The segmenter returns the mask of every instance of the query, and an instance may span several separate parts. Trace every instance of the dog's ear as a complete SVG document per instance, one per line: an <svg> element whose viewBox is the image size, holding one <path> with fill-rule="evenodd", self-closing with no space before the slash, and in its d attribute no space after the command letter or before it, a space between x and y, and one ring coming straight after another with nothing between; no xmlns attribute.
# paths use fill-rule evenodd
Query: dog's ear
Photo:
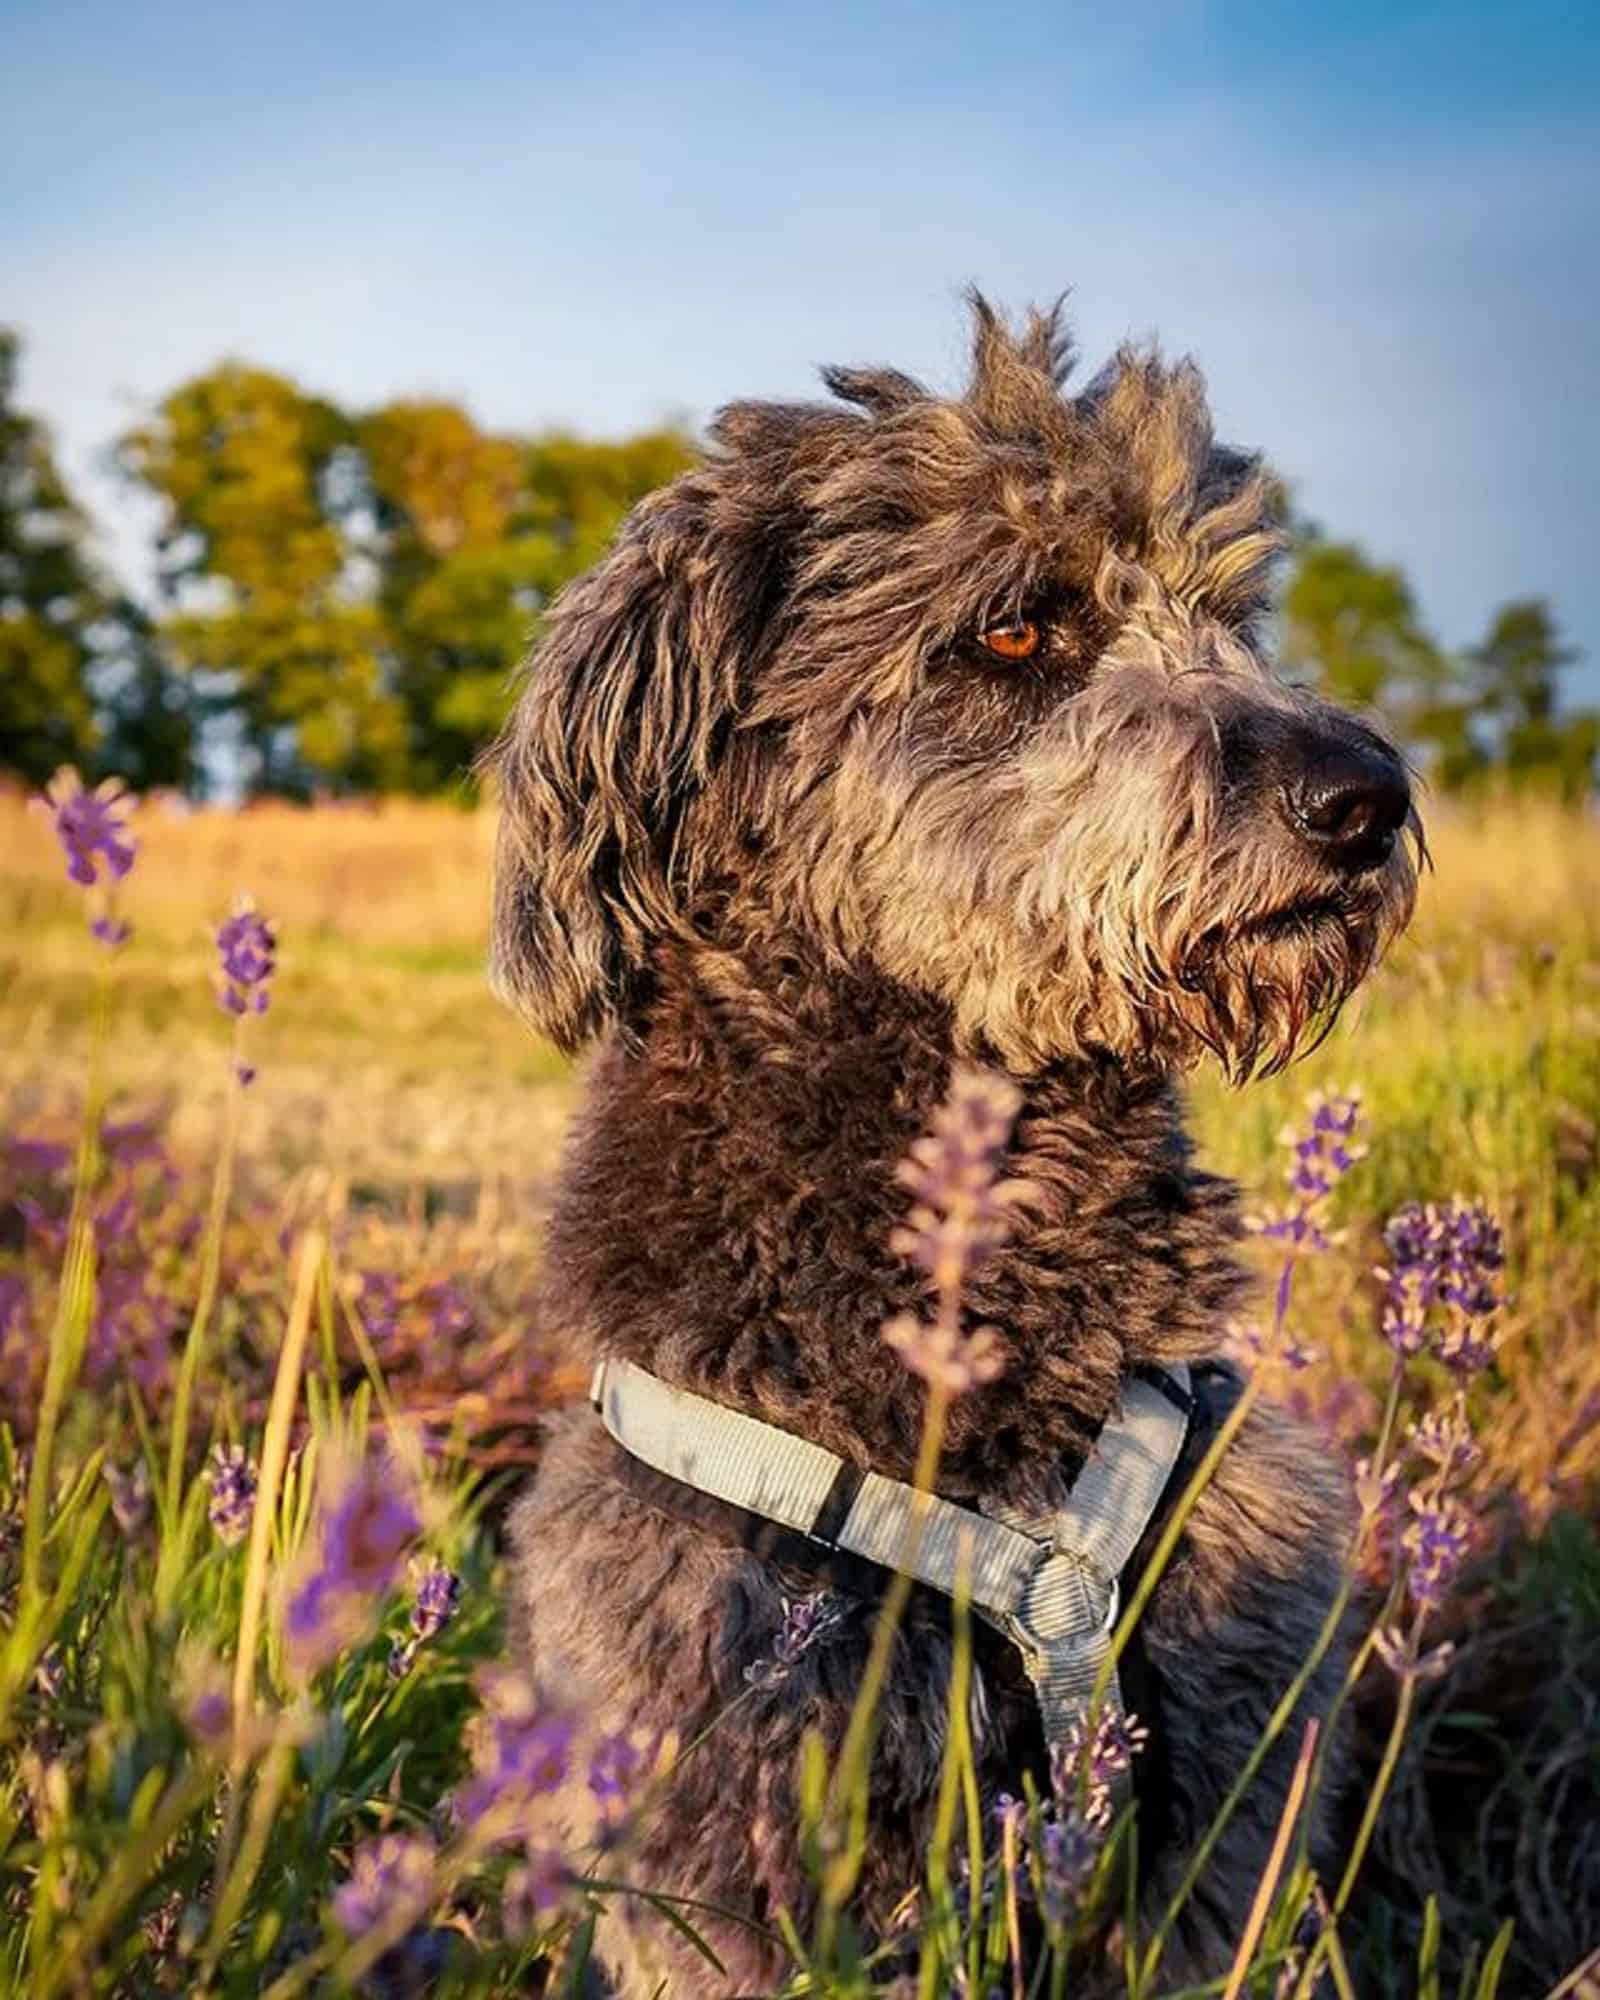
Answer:
<svg viewBox="0 0 1600 2000"><path fill-rule="evenodd" d="M568 1053L628 1006L653 941L684 926L683 890L694 860L682 852L685 814L709 776L715 752L735 715L740 658L752 635L743 629L763 592L746 567L759 540L713 523L719 497L704 474L690 474L641 503L607 556L557 598L531 653L517 706L485 764L500 794L490 963L495 989Z"/></svg>

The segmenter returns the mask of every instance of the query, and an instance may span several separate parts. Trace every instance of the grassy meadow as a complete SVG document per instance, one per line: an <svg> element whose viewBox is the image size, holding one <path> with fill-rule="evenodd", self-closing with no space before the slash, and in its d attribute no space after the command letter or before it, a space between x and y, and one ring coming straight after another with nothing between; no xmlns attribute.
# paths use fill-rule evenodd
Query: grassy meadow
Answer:
<svg viewBox="0 0 1600 2000"><path fill-rule="evenodd" d="M120 896L133 936L110 957L93 944L46 815L0 796L0 1412L16 1433L0 1462L1 1597L11 1627L0 1662L0 1992L523 1991L543 1953L579 1980L583 1929L500 1935L498 1910L536 1887L502 1873L470 1893L485 1851L439 1824L440 1801L482 1758L469 1680L497 1647L494 1503L536 1449L538 1411L575 1387L572 1368L545 1347L529 1303L545 1192L576 1085L569 1067L493 1001L484 983L490 817L423 805L187 812L152 801L137 814L138 860ZM1507 1232L1507 1294L1496 1366L1475 1386L1477 1565L1441 1617L1458 1648L1453 1672L1416 1688L1416 1712L1370 1838L1364 1903L1333 1973L1364 1993L1479 1992L1502 1919L1516 1919L1499 1991L1543 1995L1600 1942L1600 1557L1600 819L1508 802L1435 810L1418 921L1322 1047L1287 1075L1234 1093L1206 1074L1190 1085L1201 1156L1264 1205L1282 1199L1282 1137L1313 1087L1361 1089L1367 1154L1336 1189L1340 1241L1297 1279L1296 1332L1311 1358L1274 1380L1355 1456L1370 1448L1391 1358L1377 1337L1374 1280L1384 1219L1405 1203L1463 1197L1491 1208ZM310 1477L379 1429L413 1457L421 1540L461 1583L461 1608L435 1633L390 1563L383 1604L338 1655L296 1669L291 1582L313 1522ZM248 1088L235 1084L234 1024L215 1001L215 928L245 890L278 929L270 1010L247 1023ZM192 1475L213 1440L258 1459L262 1491L246 1548L218 1527L218 1485ZM215 1298L194 1380L188 1457L169 1479L167 1424L209 1257ZM1375 1674L1355 1692L1356 1728L1378 1764L1395 1709L1392 1685ZM232 1681L226 1742L207 1748L192 1693L208 1674ZM151 1488L117 1552L105 1506L142 1458ZM26 1456L52 1395L53 1354L63 1377L49 1491ZM376 1923L331 1915L338 1885L368 1878L391 1898ZM383 1839L422 1843L436 1871L428 1899L395 1900L408 1857ZM103 1137L86 1155L80 1135L87 1077L104 1093ZM1234 1990L1273 1993L1288 1945ZM410 1631L421 1662L386 1680L385 1659ZM113 1225L75 1193L86 1171L118 1214ZM183 1791L190 1763L210 1755L217 1788ZM254 1721L257 1643L272 1723ZM234 1157L223 1200L213 1175L225 1143Z"/></svg>

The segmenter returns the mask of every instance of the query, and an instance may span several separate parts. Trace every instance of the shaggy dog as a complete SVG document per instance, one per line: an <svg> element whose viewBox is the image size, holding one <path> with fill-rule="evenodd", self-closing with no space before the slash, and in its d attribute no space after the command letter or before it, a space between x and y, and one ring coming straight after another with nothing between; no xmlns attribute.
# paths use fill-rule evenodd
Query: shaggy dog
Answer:
<svg viewBox="0 0 1600 2000"><path fill-rule="evenodd" d="M614 1355L900 1481L911 1477L925 1397L880 1330L922 1300L918 1274L886 1249L906 1202L894 1170L967 1057L1005 1069L1024 1093L1010 1161L1036 1196L966 1302L1004 1337L1004 1373L953 1403L937 1487L955 1501L1047 1506L1085 1457L1139 1364L1213 1363L1243 1290L1236 1190L1193 1166L1174 1078L1207 1055L1237 1078L1280 1066L1328 1023L1410 912L1420 836L1402 763L1369 727L1274 678L1257 632L1278 539L1271 486L1256 461L1214 441L1197 370L1127 349L1077 395L1058 313L1036 313L1015 333L975 298L975 363L965 395L945 400L893 370L825 372L834 404L735 403L717 418L709 460L638 506L607 556L553 606L493 765L503 799L493 943L499 988L566 1051L596 1044L548 1230L544 1329L589 1355ZM703 1750L682 1760L629 1868L640 1885L767 1918L813 1906L796 1836L797 1747L812 1724L837 1748L871 1635L870 1591L785 1673L751 1676L816 1573L736 1543L686 1489L651 1491L586 1406L558 1420L518 1516L520 1656L551 1690L573 1689L644 1731L693 1738L742 1695ZM1142 1621L1143 1681L1129 1696L1158 1738L1140 1774L1138 1855L1144 1907L1159 1910L1315 1636L1335 1592L1348 1523L1347 1483L1321 1439L1261 1406L1226 1455ZM949 1605L918 1588L897 1648L872 1775L872 1836L854 1917L870 1940L919 1881L939 1771L951 1656ZM1276 1825L1301 1727L1295 1718L1222 1839L1164 1961L1172 1979L1224 1968ZM657 1923L614 1913L597 1946L623 1991L755 1991L781 1978L782 1961L753 1929L705 1917L726 1982ZM980 1654L978 1768L987 1793L1014 1792L1043 1747L1032 1694L998 1633ZM1315 1713L1345 1666L1337 1646L1304 1697Z"/></svg>

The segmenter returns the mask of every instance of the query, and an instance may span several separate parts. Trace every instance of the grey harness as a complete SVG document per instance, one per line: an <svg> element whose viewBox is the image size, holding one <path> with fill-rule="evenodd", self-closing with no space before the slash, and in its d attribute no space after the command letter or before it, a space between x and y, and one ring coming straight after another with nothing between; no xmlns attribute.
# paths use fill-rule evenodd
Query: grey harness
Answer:
<svg viewBox="0 0 1600 2000"><path fill-rule="evenodd" d="M1183 1363L1164 1368L1165 1388L1132 1376L1124 1382L1121 1410L1105 1427L1062 1507L1043 1517L984 1502L976 1511L858 1468L808 1440L684 1390L671 1387L633 1363L610 1358L596 1368L590 1395L611 1438L643 1464L707 1495L953 1596L963 1587L974 1608L1018 1647L1038 1698L1047 1742L1060 1742L1085 1710L1108 1656L1120 1608L1120 1577L1162 1499L1187 1434L1190 1378ZM1104 1696L1107 1708L1123 1706L1114 1668Z"/></svg>

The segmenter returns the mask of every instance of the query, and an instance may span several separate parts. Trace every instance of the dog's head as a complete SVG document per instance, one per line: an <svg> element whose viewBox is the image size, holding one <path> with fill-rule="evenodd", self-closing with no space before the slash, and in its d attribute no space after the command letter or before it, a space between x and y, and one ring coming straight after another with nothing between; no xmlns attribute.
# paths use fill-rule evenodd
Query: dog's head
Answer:
<svg viewBox="0 0 1600 2000"><path fill-rule="evenodd" d="M1410 911L1421 839L1403 763L1372 728L1273 677L1256 632L1278 544L1270 484L1255 461L1215 443L1197 370L1127 349L1079 395L1063 390L1071 355L1056 313L1034 314L1015 336L977 299L975 363L966 395L946 401L896 372L827 372L837 405L734 404L717 419L709 461L639 506L608 556L552 607L516 710L491 759L502 793L494 949L499 986L566 1048L639 1005L664 944L784 936L948 1002L962 1039L1023 1067L1096 1050L1173 1067L1211 1049L1236 1074L1284 1061L1334 1014Z"/></svg>

